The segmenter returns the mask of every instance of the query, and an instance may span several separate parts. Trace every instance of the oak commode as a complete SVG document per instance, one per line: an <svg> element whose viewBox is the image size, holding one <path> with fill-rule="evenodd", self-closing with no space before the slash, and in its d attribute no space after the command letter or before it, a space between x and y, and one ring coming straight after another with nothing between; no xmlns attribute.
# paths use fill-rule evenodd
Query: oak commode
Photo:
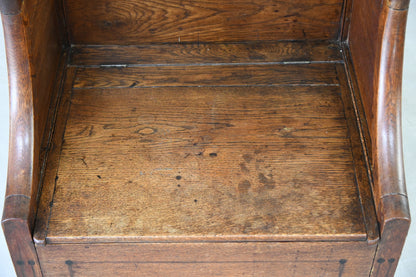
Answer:
<svg viewBox="0 0 416 277"><path fill-rule="evenodd" d="M10 90L10 142L8 180L2 225L18 276L366 276L393 276L401 253L410 221L403 171L400 112L403 44L408 5L407 0L243 0L239 1L223 0L70 0L0 0L6 44Z"/></svg>

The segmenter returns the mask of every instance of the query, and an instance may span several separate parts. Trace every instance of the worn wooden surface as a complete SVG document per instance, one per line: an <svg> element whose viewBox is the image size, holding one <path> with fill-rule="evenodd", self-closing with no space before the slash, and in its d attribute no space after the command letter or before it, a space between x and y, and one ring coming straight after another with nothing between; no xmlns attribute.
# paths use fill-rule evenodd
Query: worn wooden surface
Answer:
<svg viewBox="0 0 416 277"><path fill-rule="evenodd" d="M168 88L162 81L162 87L105 89L93 78L95 70L120 82L133 77L142 85L140 78L147 78L158 71L166 78L165 68L175 73L175 67L92 68L80 69L76 75L71 103L57 176L49 176L49 185L55 184L51 212L46 239L50 242L69 241L161 240L194 239L268 240L272 239L291 240L303 238L325 240L366 239L366 233L354 173L352 154L336 70L333 64L309 64L305 65L272 65L282 72L287 68L293 72L309 72L312 86L293 79L283 86L224 87L222 82L233 85L245 82L247 77L238 73L242 66L228 66L229 77L211 80L208 87L198 87L197 81L187 88L180 78L176 82L171 80ZM252 80L258 80L258 76L270 76L272 84L281 79L270 65L260 65L250 72ZM199 66L200 76L211 76L222 70L217 66ZM82 89L84 75L97 88ZM179 66L176 70L184 68L183 72L195 72L194 66ZM144 72L140 75L129 71L138 69ZM328 79L323 85L318 85L321 78ZM118 73L117 78L111 77L114 70Z"/></svg>
<svg viewBox="0 0 416 277"><path fill-rule="evenodd" d="M11 140L7 196L2 224L17 272L21 276L41 275L37 254L45 275L126 275L139 270L145 275L250 275L278 275L393 276L409 224L409 214L402 168L400 122L400 88L403 42L408 0L372 1L327 0L321 1L205 1L88 1L37 1L1 0L0 4L5 28L11 87ZM72 45L62 98L56 98L61 51L67 45ZM37 211L39 184L44 172L45 178ZM49 106L50 98L57 99L57 115ZM346 68L344 72L340 54L342 48ZM369 184L373 184L373 200Z"/></svg>
<svg viewBox="0 0 416 277"><path fill-rule="evenodd" d="M67 244L49 245L37 248L42 264L43 273L47 276L63 275L68 276L113 276L117 275L130 276L270 276L329 276L350 277L368 276L375 248L374 246L369 247L366 242L298 242L284 243L268 242L258 243L172 243L166 244L154 243L95 244L91 245L79 244Z"/></svg>
<svg viewBox="0 0 416 277"><path fill-rule="evenodd" d="M167 2L161 2L152 0L140 1L125 0L119 1L111 1L93 0L89 1L75 0L65 2L65 9L71 41L75 44L90 44L101 45L105 44L126 45L134 45L154 43L209 42L284 40L328 39L337 39L343 0L310 1L297 0L291 1L258 0L254 1L243 0L239 2L214 0L208 1L171 0Z"/></svg>
<svg viewBox="0 0 416 277"><path fill-rule="evenodd" d="M227 43L187 44L136 45L132 46L91 46L77 45L72 48L72 55L71 64L77 66L118 65L161 64L182 64L197 63L201 64L218 63L262 63L305 62L309 61L314 62L322 61L341 62L340 48L337 44L326 41L281 41L277 42Z"/></svg>

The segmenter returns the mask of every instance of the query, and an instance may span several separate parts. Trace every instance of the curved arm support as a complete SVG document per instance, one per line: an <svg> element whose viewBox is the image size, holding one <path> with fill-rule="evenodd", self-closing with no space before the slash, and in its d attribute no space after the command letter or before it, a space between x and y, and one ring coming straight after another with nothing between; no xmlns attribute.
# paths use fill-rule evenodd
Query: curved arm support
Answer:
<svg viewBox="0 0 416 277"><path fill-rule="evenodd" d="M30 74L29 54L21 15L2 15L4 29L9 77L10 107L9 162L6 195L2 224L14 265L18 276L41 276L39 264L31 235L31 228L33 223L36 201L33 192L37 190L33 185L34 136L32 84Z"/></svg>
<svg viewBox="0 0 416 277"><path fill-rule="evenodd" d="M387 8L383 11L382 22L380 26L381 31L382 29L378 85L378 92L375 96L376 110L376 123L374 129L375 133L373 141L373 155L374 167L373 171L376 193L378 200L377 206L380 221L382 222L381 227L381 232L383 233L386 223L394 218L409 221L410 219L405 182L403 161L401 127L401 93L404 37L407 15L407 10L395 10L391 8Z"/></svg>

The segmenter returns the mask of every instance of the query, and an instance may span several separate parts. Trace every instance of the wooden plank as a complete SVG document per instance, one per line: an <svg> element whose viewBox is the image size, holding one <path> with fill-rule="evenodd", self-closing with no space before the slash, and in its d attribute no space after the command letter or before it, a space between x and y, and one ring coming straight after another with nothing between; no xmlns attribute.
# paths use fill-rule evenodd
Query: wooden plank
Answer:
<svg viewBox="0 0 416 277"><path fill-rule="evenodd" d="M338 85L338 81L334 64L323 63L323 64L294 64L288 65L279 64L253 65L228 65L208 66L200 65L178 66L125 67L97 68L80 68L77 72L74 84L74 88L124 88L143 87L166 86L268 86L278 85L280 86L295 85Z"/></svg>
<svg viewBox="0 0 416 277"><path fill-rule="evenodd" d="M55 276L65 274L72 276L113 276L117 275L130 276L247 276L323 276L357 277L369 275L370 267L374 254L375 246L370 247L364 242L335 242L331 243L317 242L299 242L281 243L269 242L267 243L179 243L103 244L62 244L58 245L50 244L45 247L37 248L42 265L42 269L45 276Z"/></svg>
<svg viewBox="0 0 416 277"><path fill-rule="evenodd" d="M254 1L244 0L239 2L218 0L202 1L180 0L160 1L154 0L138 1L126 0L112 1L94 0L88 1L74 0L65 2L65 7L72 43L77 44L92 44L101 45L105 44L132 45L159 43L248 41L319 39L337 39L343 1L339 0L311 1L296 0L290 1L258 0Z"/></svg>
<svg viewBox="0 0 416 277"><path fill-rule="evenodd" d="M72 60L70 64L80 66L103 65L138 64L162 64L223 63L273 62L325 61L339 62L342 60L338 45L324 41L281 41L279 42L235 43L185 44L176 44L121 46L110 45L108 46L91 46L75 45L72 49Z"/></svg>
<svg viewBox="0 0 416 277"><path fill-rule="evenodd" d="M325 240L350 240L365 239L366 235L357 189L355 185L351 151L339 88L335 86L313 87L267 87L159 88L88 90L75 90L67 125L47 238L49 242L90 240L172 240L176 239L247 240L307 238Z"/></svg>

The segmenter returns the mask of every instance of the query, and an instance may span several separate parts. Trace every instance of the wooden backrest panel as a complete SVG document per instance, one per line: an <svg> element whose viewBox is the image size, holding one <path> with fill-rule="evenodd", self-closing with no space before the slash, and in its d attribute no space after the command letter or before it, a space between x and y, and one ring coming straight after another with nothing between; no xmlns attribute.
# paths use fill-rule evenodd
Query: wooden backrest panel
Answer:
<svg viewBox="0 0 416 277"><path fill-rule="evenodd" d="M152 0L121 0L117 1L103 0L73 0L65 2L66 19L70 35L70 41L74 44L101 44L136 45L152 43L248 41L322 39L337 39L339 31L343 0L297 0L287 1L265 0L243 0L238 2L230 0L168 0L164 1Z"/></svg>

